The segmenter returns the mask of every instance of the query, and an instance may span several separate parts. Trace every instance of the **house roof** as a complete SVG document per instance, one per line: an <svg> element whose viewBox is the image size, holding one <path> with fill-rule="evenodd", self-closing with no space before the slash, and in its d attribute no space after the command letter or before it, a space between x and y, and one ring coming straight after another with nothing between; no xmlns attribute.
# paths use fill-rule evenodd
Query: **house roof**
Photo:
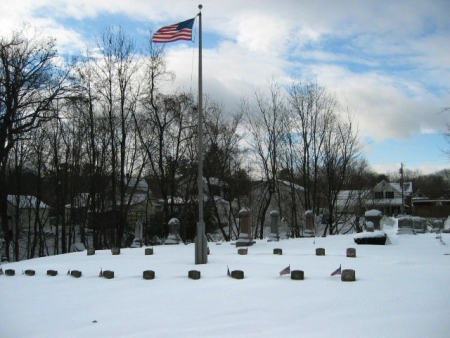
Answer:
<svg viewBox="0 0 450 338"><path fill-rule="evenodd" d="M357 205L358 201L358 199L365 199L366 197L370 192L370 190L343 190L338 192L337 201L336 200L337 206L338 208L342 208L348 206L353 206Z"/></svg>
<svg viewBox="0 0 450 338"><path fill-rule="evenodd" d="M378 191L382 190L386 190L389 191L389 188L401 194L402 190L402 186L400 183L394 182L387 182L383 180L375 186L374 190ZM406 195L410 195L413 193L413 189L412 182L404 182L403 184L403 194Z"/></svg>
<svg viewBox="0 0 450 338"><path fill-rule="evenodd" d="M73 207L78 208L80 208L87 207L89 203L90 198L90 194L85 192L86 193L81 193L76 196L74 200ZM138 190L131 196L131 200L130 205L134 205L139 204L146 201L147 195L147 194L142 192ZM130 194L125 194L125 201L127 204L129 197L130 199ZM65 205L66 208L70 208L73 206L70 204Z"/></svg>
<svg viewBox="0 0 450 338"><path fill-rule="evenodd" d="M300 185L283 180L277 180L278 183L288 187L292 187L291 186L296 190L300 191L304 191L305 190L304 187L300 186ZM260 186L266 185L268 181L266 180L262 180L264 181L260 181L251 188L253 189L257 188Z"/></svg>
<svg viewBox="0 0 450 338"><path fill-rule="evenodd" d="M8 202L16 207L18 206L20 209L35 208L39 205L40 210L41 209L49 209L50 207L46 204L41 201L38 204L38 200L37 197L30 195L8 195L7 198Z"/></svg>
<svg viewBox="0 0 450 338"><path fill-rule="evenodd" d="M277 181L289 187L291 187L291 186L295 189L300 191L304 191L305 190L304 187L301 186L297 184L287 181L281 180L279 180Z"/></svg>
<svg viewBox="0 0 450 338"><path fill-rule="evenodd" d="M149 188L149 186L145 179L141 178L138 182L137 178L133 177L131 177L128 182L128 187L134 187L136 184L136 191L145 192L147 192Z"/></svg>

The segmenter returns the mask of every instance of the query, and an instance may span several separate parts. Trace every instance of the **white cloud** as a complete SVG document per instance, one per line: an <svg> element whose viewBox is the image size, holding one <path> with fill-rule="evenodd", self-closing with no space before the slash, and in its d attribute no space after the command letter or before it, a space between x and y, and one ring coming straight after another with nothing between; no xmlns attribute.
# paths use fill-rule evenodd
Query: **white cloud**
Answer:
<svg viewBox="0 0 450 338"><path fill-rule="evenodd" d="M377 140L388 138L407 138L421 133L441 130L449 120L448 114L438 114L442 107L450 107L450 67L447 59L450 54L450 24L448 17L450 2L446 0L360 1L328 1L264 0L229 1L211 0L203 4L202 15L204 34L212 34L218 39L203 50L204 92L225 103L228 109L234 109L241 97L251 95L257 86L265 86L272 75L283 78L292 75L315 76L321 84L336 92L340 100L354 112L362 134ZM9 10L0 12L0 34L5 34L22 22L27 22L43 32L58 39L61 51L75 52L83 50L97 32L84 32L83 19L103 18L109 14L125 16L138 25L149 24L156 27L192 17L198 13L198 0L127 0L58 0L3 0L2 7ZM181 44L167 47L169 68L177 74L177 81L171 85L185 90L196 88L197 50Z"/></svg>

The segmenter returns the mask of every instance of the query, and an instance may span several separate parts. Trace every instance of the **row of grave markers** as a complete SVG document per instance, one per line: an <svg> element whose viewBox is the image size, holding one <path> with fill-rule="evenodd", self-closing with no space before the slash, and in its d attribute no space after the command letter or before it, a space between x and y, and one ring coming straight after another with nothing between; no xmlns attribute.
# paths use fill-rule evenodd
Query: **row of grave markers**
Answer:
<svg viewBox="0 0 450 338"><path fill-rule="evenodd" d="M330 275L333 276L339 274L342 281L355 281L355 271L350 269L344 270L341 271L341 266ZM280 272L280 276L290 274L292 280L304 280L304 271L300 270L296 270L290 271L290 265ZM228 267L227 275L235 279L244 279L244 272L241 270L235 270L231 272ZM114 278L114 271L108 270L103 271L102 268L98 276L108 279ZM152 270L145 270L143 273L143 279L150 280L155 278L155 272ZM193 270L188 271L188 277L191 279L200 279L201 271ZM346 252L346 256L356 258L356 248L347 248ZM8 269L4 272L0 265L0 275L6 274L8 276L14 276L16 271L12 269ZM76 278L81 277L82 272L78 270L70 270L66 273ZM325 256L325 248L316 248L316 256ZM248 247L238 249L238 254L243 255L248 255ZM120 248L112 248L111 251L112 255L120 255ZM21 273L31 276L35 275L35 270L26 270ZM55 276L59 273L55 270L47 270L47 275L51 276ZM145 255L153 255L153 248L145 248ZM282 255L282 249L280 248L273 249L273 254ZM95 255L95 249L87 249L87 256Z"/></svg>
<svg viewBox="0 0 450 338"><path fill-rule="evenodd" d="M346 256L356 258L356 249L354 248L347 248L346 251ZM240 255L247 255L248 253L248 247L244 247L246 248L239 248L236 252ZM319 256L325 256L325 249L323 248L316 248L316 255ZM154 252L153 248L145 248L145 252L144 250L145 255L152 255L155 253ZM112 248L111 251L112 255L120 255L120 248ZM280 255L282 255L282 249L280 248L274 248L273 250L273 254ZM95 249L89 248L91 249L87 249L87 254L88 256L93 255L95 255ZM210 254L210 251L208 247L208 254Z"/></svg>
<svg viewBox="0 0 450 338"><path fill-rule="evenodd" d="M346 251L346 255L347 257L356 258L356 249L354 248L347 248ZM316 248L316 255L319 256L325 256L325 249L323 248ZM239 249L238 250L238 254L241 255L247 255L248 253L248 248L241 248ZM282 255L283 253L281 248L274 248L273 250L273 254L278 255Z"/></svg>
<svg viewBox="0 0 450 338"><path fill-rule="evenodd" d="M330 276L341 275L341 280L345 282L354 281L356 280L355 275L355 271L351 269L342 270L340 265L340 267L330 274L332 275ZM291 270L290 265L279 272L279 276L290 275L292 280L304 280L304 270ZM229 267L227 267L227 275L232 278L237 279L244 279L244 271L240 270L236 270L230 271ZM100 278L113 279L114 277L114 271L101 269L99 275ZM196 280L201 279L201 272L197 270L190 270L188 273L188 278ZM143 273L143 279L150 280L155 279L155 271L151 270L145 270ZM82 276L82 272L78 270L72 270L68 269L67 275L71 275L72 277L79 278ZM15 269L6 269L4 273L2 268L0 266L0 275L13 276L15 275ZM35 274L35 270L28 269L21 273L33 277ZM53 277L58 275L58 270L47 270L47 275Z"/></svg>

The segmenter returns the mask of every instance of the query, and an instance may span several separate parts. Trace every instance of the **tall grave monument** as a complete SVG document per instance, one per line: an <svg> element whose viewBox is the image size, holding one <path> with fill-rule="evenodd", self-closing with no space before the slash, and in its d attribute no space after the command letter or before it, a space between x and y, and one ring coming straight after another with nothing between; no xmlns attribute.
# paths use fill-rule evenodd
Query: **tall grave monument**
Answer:
<svg viewBox="0 0 450 338"><path fill-rule="evenodd" d="M236 247L249 246L253 245L255 243L253 240L251 228L251 218L248 198L247 197L243 199L243 206L239 212L240 232L238 240L236 242Z"/></svg>

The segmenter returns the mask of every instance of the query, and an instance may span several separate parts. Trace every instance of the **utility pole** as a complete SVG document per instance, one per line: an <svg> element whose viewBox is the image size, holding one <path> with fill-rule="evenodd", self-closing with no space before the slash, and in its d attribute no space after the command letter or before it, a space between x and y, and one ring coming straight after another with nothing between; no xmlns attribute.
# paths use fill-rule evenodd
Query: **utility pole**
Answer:
<svg viewBox="0 0 450 338"><path fill-rule="evenodd" d="M399 171L400 175L400 179L401 193L401 212L403 216L404 214L404 189L403 185L404 181L403 170L403 163L401 163L401 167Z"/></svg>

